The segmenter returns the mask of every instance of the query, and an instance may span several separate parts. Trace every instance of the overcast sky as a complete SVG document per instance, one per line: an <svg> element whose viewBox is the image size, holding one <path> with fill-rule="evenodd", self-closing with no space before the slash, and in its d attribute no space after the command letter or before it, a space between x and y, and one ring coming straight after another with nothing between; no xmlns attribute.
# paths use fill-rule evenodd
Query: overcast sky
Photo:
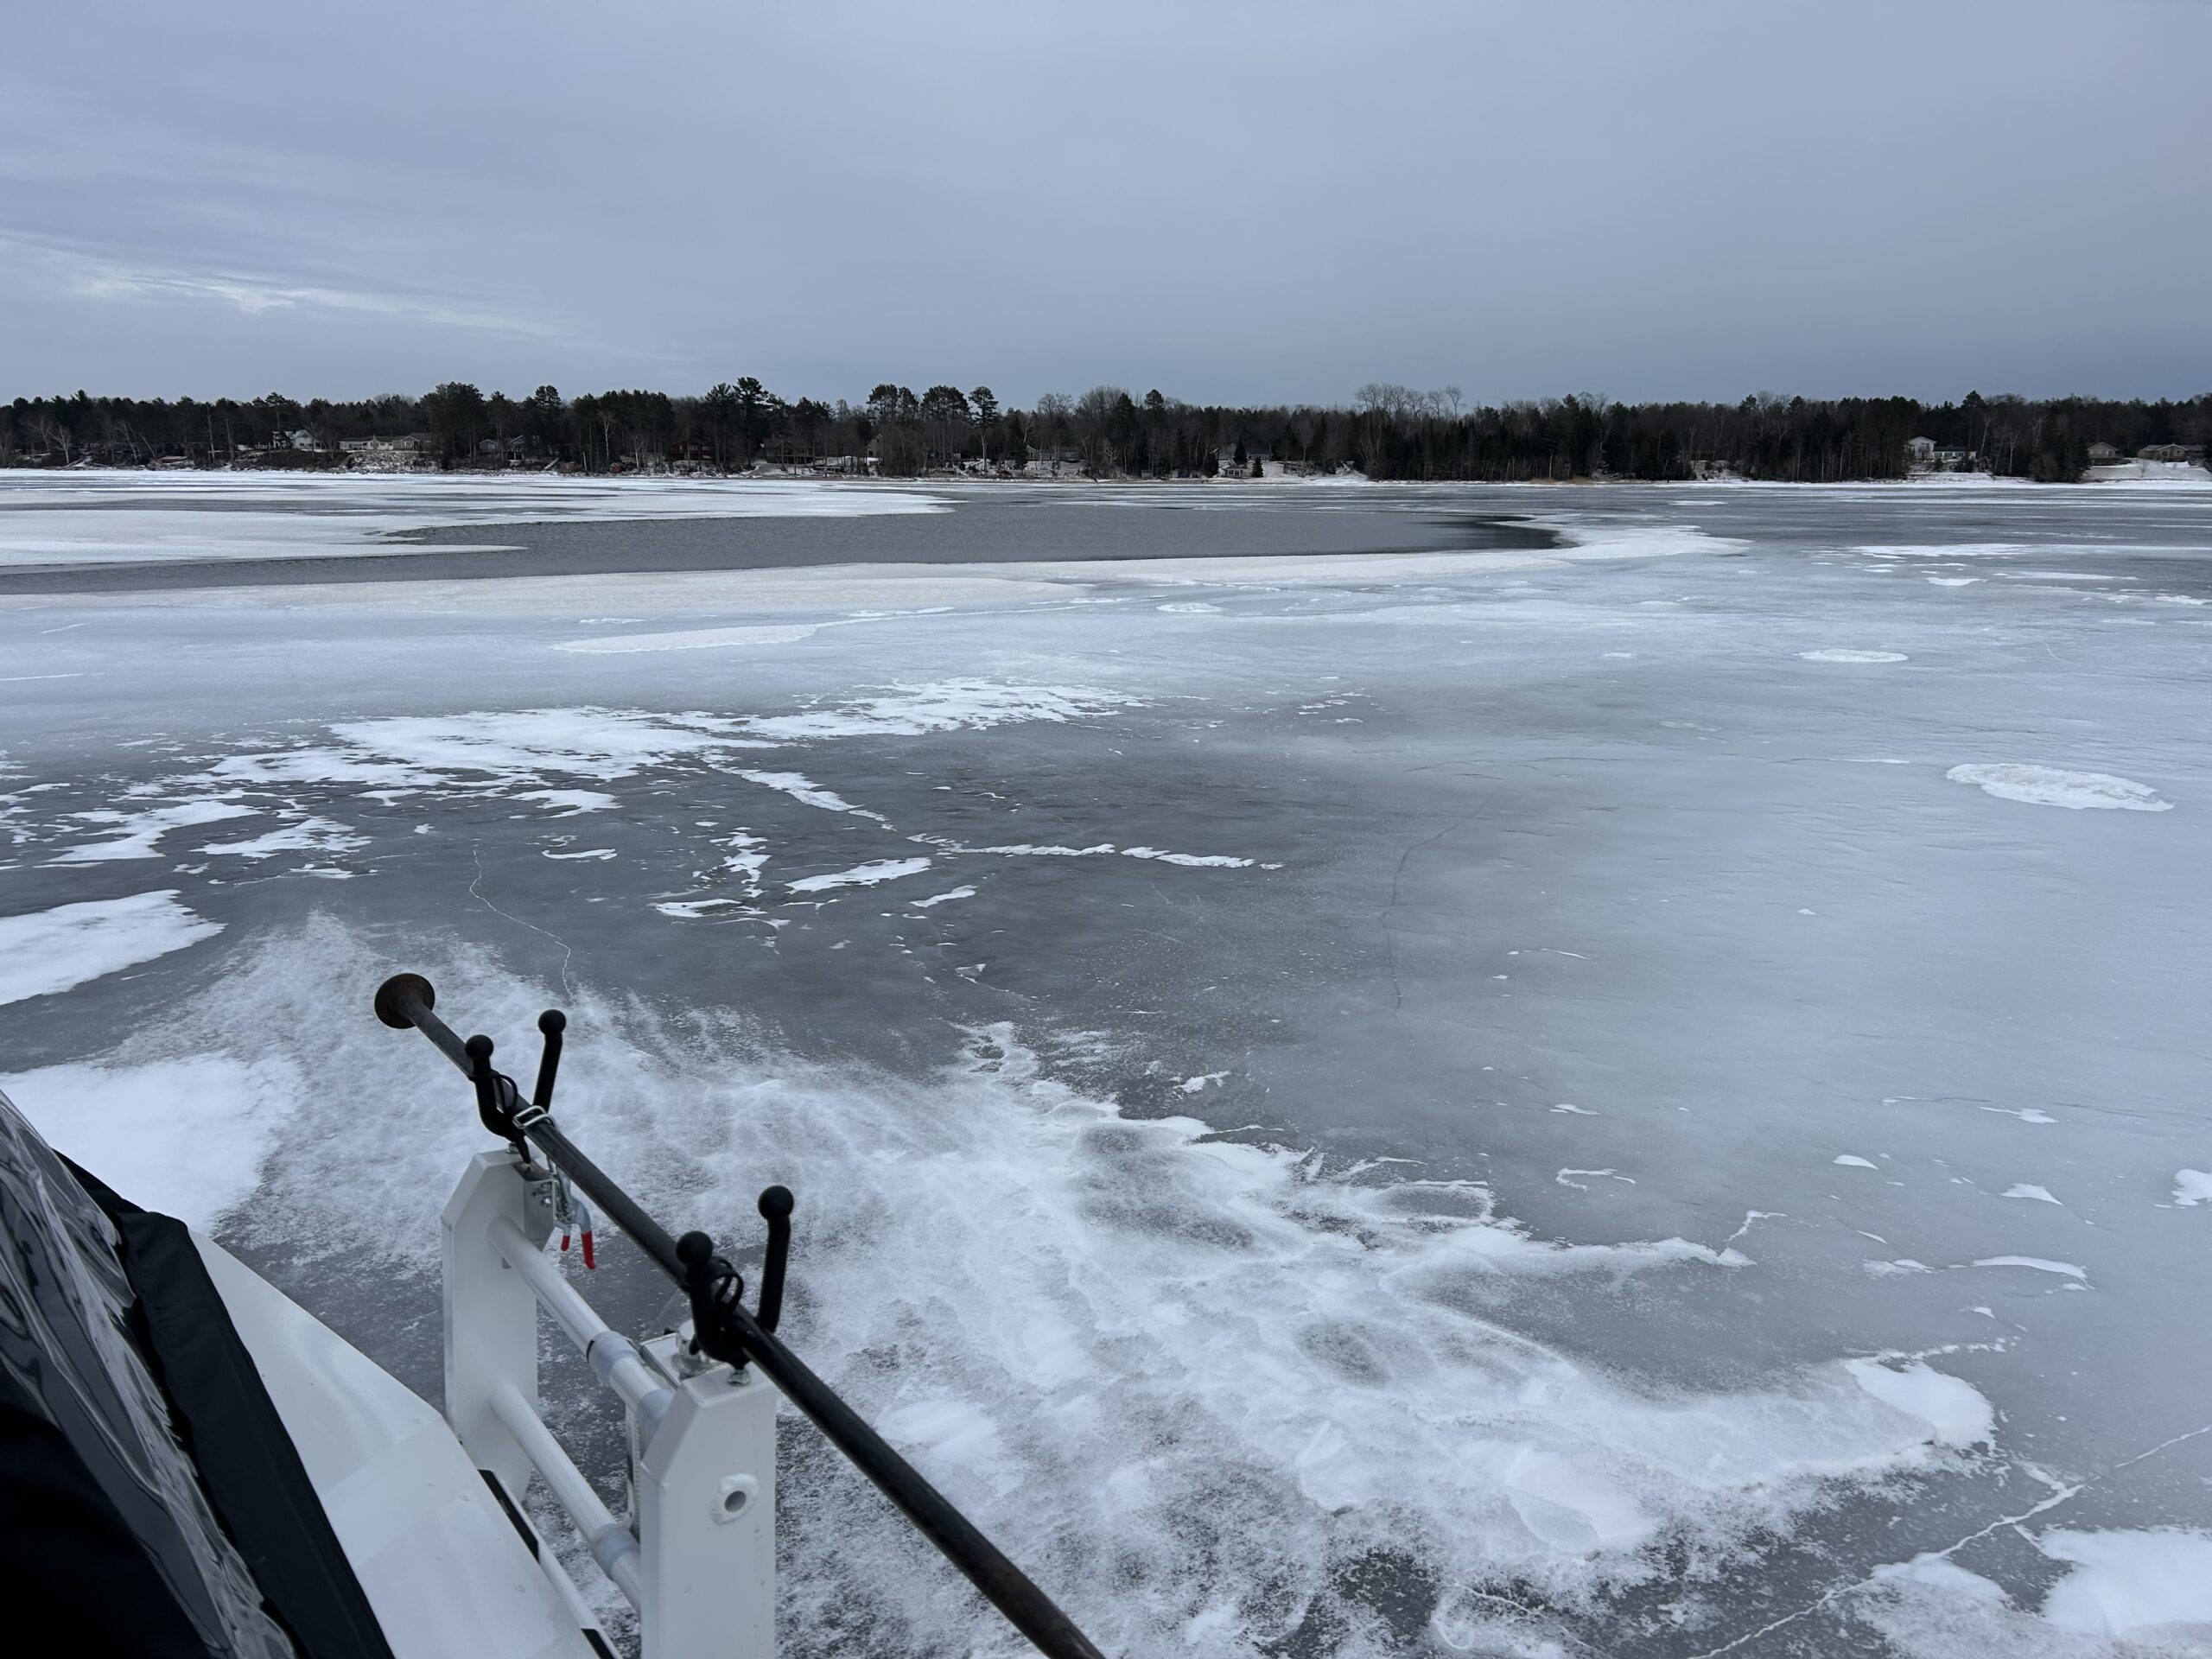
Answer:
<svg viewBox="0 0 2212 1659"><path fill-rule="evenodd" d="M16 4L0 35L0 392L352 396L463 378L512 392L645 385L685 391L751 372L783 394L860 398L874 382L989 384L1013 400L1105 381L1197 400L1346 400L1362 381L1459 385L1477 402L1591 390L1619 399L1748 393L2195 395L2212 388L2212 0L1694 3L1039 4L234 5Z"/></svg>

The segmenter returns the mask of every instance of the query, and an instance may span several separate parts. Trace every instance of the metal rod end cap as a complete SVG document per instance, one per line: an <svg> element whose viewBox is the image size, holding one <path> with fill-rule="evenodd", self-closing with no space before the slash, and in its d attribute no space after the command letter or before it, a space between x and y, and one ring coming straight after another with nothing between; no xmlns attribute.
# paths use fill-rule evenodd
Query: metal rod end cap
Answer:
<svg viewBox="0 0 2212 1659"><path fill-rule="evenodd" d="M381 1022L395 1029L413 1029L414 1020L400 1009L403 1000L411 999L419 1002L424 1009L435 1008L435 995L430 982L418 974L401 973L386 979L374 995L374 1012Z"/></svg>

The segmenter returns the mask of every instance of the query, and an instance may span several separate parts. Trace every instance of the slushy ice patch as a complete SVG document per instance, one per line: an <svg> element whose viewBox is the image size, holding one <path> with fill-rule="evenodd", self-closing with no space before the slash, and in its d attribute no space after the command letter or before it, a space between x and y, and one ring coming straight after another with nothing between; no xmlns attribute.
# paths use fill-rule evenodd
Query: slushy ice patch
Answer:
<svg viewBox="0 0 2212 1659"><path fill-rule="evenodd" d="M356 834L346 824L317 817L309 817L296 823L256 836L232 842L207 843L198 850L207 855L238 856L256 861L288 852L341 852L355 850L369 844L368 838Z"/></svg>
<svg viewBox="0 0 2212 1659"><path fill-rule="evenodd" d="M159 857L158 844L169 831L254 815L255 808L219 799L205 799L130 811L106 808L73 815L78 821L111 829L111 838L69 847L52 861L57 864L82 864Z"/></svg>
<svg viewBox="0 0 2212 1659"><path fill-rule="evenodd" d="M926 897L908 900L914 908L927 909L942 903L975 896L976 890L974 887L964 885Z"/></svg>
<svg viewBox="0 0 2212 1659"><path fill-rule="evenodd" d="M822 874L786 883L791 892L809 893L849 887L868 887L918 874L931 868L932 861L925 856L899 860L878 860L841 871Z"/></svg>
<svg viewBox="0 0 2212 1659"><path fill-rule="evenodd" d="M42 912L0 917L0 1005L52 994L185 948L222 931L222 924L202 918L179 902L175 888L113 899L62 905Z"/></svg>
<svg viewBox="0 0 2212 1659"><path fill-rule="evenodd" d="M698 711L659 713L588 707L388 717L334 723L327 729L337 741L222 758L198 782L231 787L289 784L357 785L378 791L500 789L556 778L606 783L683 760L715 765L735 752L836 737L910 736L1033 721L1060 722L1141 702L1140 699L1090 688L1043 686L974 678L892 687L882 695L842 701L830 708L783 715L732 715Z"/></svg>
<svg viewBox="0 0 2212 1659"><path fill-rule="evenodd" d="M204 1055L124 1066L67 1065L0 1077L0 1091L11 1098L50 1145L90 1170L134 1203L206 1229L253 1192L258 1169L306 1084L296 1066L280 1058L242 1061L223 1055Z"/></svg>
<svg viewBox="0 0 2212 1659"><path fill-rule="evenodd" d="M2054 1559L2074 1564L2074 1570L2052 1590L2044 1605L2044 1618L2063 1629L2104 1636L2133 1636L2164 1630L2177 1636L2192 1633L2204 1644L2212 1646L2212 1536L2190 1529L2160 1529L2139 1531L2050 1530L2037 1540L2039 1549Z"/></svg>
<svg viewBox="0 0 2212 1659"><path fill-rule="evenodd" d="M846 700L830 709L794 715L750 719L746 728L765 737L800 740L836 736L913 735L958 729L982 729L1011 722L1039 721L1064 722L1123 707L1141 706L1143 699L1091 687L1032 685L966 678L922 684L899 684L880 696Z"/></svg>
<svg viewBox="0 0 2212 1659"><path fill-rule="evenodd" d="M2039 1611L2018 1606L2000 1586L1938 1554L1885 1567L1850 1593L1850 1611L1885 1637L1893 1651L1914 1659L2191 1659L2212 1651L2212 1536L2193 1529L2086 1530L2052 1529L2036 1535L2021 1534L2042 1555L2068 1569L2042 1598Z"/></svg>
<svg viewBox="0 0 2212 1659"><path fill-rule="evenodd" d="M585 1147L666 1222L758 1248L753 1196L779 1180L800 1196L789 1334L797 1347L1065 1601L1110 1651L1238 1655L1319 1630L1315 1653L1378 1653L1487 1618L1502 1593L1548 1618L1680 1570L1682 1550L1715 1580L1753 1562L1749 1541L1871 1480L1959 1467L1989 1426L1989 1406L1967 1383L1926 1364L1837 1361L1722 1392L1688 1393L1612 1377L1497 1323L1499 1288L1539 1280L1554 1296L1607 1298L1627 1276L1754 1271L1743 1255L1680 1239L1592 1246L1547 1242L1497 1213L1481 1185L1332 1175L1319 1153L1218 1139L1194 1118L1135 1119L1056 1082L1007 1026L975 1033L936 1076L916 1079L821 1068L776 1051L726 1017L671 1018L587 995L572 1005L561 1116ZM260 948L175 1026L143 1033L79 1081L128 1094L161 1082L157 1064L240 1068L317 1033L317 1084L275 1120L242 1080L235 1111L269 1134L225 1143L259 1191L228 1223L240 1245L339 1290L372 1275L386 1299L396 1273L432 1319L440 1205L482 1135L461 1082L427 1045L377 1027L364 1007L394 948L322 920ZM1003 1634L868 1488L794 1423L785 1497L784 1626L791 1651L996 1652ZM518 1041L546 995L472 950L410 942L406 965L427 970L455 1020ZM1362 1586L1381 1560L1407 1590L1387 1618ZM654 1306L607 1309L627 1329L651 1324Z"/></svg>
<svg viewBox="0 0 2212 1659"><path fill-rule="evenodd" d="M799 804L833 812L867 817L888 825L888 821L880 814L857 806L832 791L820 787L803 773L793 772L773 772L756 770L742 770L734 774L744 780L785 794Z"/></svg>
<svg viewBox="0 0 2212 1659"><path fill-rule="evenodd" d="M1736 538L1711 535L1691 524L1637 524L1602 521L1579 514L1531 515L1530 522L1551 528L1565 544L1557 556L1609 558L1679 556L1687 555L1731 556L1749 552L1751 543Z"/></svg>
<svg viewBox="0 0 2212 1659"><path fill-rule="evenodd" d="M546 775L612 782L677 760L712 757L731 749L769 747L736 734L730 721L706 715L655 715L590 707L385 718L332 724L338 747L309 746L269 753L236 755L219 761L210 774L218 780L242 783L359 783L390 791L538 783Z"/></svg>
<svg viewBox="0 0 2212 1659"><path fill-rule="evenodd" d="M2101 772L2077 772L2041 766L2016 764L1969 764L1952 767L1946 775L1950 781L1975 785L1992 796L2021 803L2058 806L2074 810L2094 809L2164 812L2174 804L2160 798L2154 789L2133 780Z"/></svg>
<svg viewBox="0 0 2212 1659"><path fill-rule="evenodd" d="M1874 1397L1929 1424L1937 1442L1962 1448L1993 1440L1995 1417L1988 1402L1969 1384L1916 1361L1897 1368L1868 1358L1847 1362L1847 1370Z"/></svg>
<svg viewBox="0 0 2212 1659"><path fill-rule="evenodd" d="M818 809L890 824L883 814L852 802L790 764L763 766L766 752L789 753L841 739L915 737L1020 721L1065 722L1142 701L1096 688L963 678L896 686L802 713L764 715L573 707L395 716L333 722L320 740L235 749L199 760L200 769L131 786L118 804L68 814L36 831L11 830L16 841L63 842L50 863L95 864L162 856L177 831L234 818L275 816L282 828L198 844L200 853L257 861L289 852L340 855L372 845L339 815L356 798L422 810L441 801L534 803L553 819L614 809L619 798L603 787L655 773L715 772ZM1131 854L1181 862L1231 864L1241 861L1142 850ZM20 800L7 803L15 818L29 817ZM296 874L349 874L324 865Z"/></svg>
<svg viewBox="0 0 2212 1659"><path fill-rule="evenodd" d="M949 838L924 834L910 838L938 848L946 853L1020 857L1084 858L1118 855L1189 868L1249 868L1259 861L1251 858L1229 855L1192 855L1147 847L1120 848L1109 842L1081 848L1058 844L1019 843L982 846L969 846ZM1265 863L1259 867L1271 871L1283 868L1280 863Z"/></svg>

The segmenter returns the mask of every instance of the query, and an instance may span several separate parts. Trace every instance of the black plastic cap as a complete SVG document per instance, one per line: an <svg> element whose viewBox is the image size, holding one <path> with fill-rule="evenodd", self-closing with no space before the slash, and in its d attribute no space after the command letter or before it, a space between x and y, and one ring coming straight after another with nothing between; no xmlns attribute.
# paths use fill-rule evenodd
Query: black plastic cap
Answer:
<svg viewBox="0 0 2212 1659"><path fill-rule="evenodd" d="M399 1008L402 1000L412 998L426 1009L435 1008L435 994L429 982L417 974L402 973L391 976L378 987L374 998L374 1012L381 1022L395 1029L413 1029L414 1020Z"/></svg>
<svg viewBox="0 0 2212 1659"><path fill-rule="evenodd" d="M684 1234L677 1241L676 1249L678 1258L691 1274L696 1275L703 1270L712 1261L714 1251L713 1239L704 1232L694 1230Z"/></svg>
<svg viewBox="0 0 2212 1659"><path fill-rule="evenodd" d="M494 1052L494 1041L487 1035L480 1033L468 1037L464 1045L464 1050L470 1058L480 1068L487 1063Z"/></svg>
<svg viewBox="0 0 2212 1659"><path fill-rule="evenodd" d="M758 1212L766 1219L772 1221L790 1218L795 1205L794 1196L787 1187L780 1185L772 1185L763 1190L757 1201Z"/></svg>
<svg viewBox="0 0 2212 1659"><path fill-rule="evenodd" d="M539 1015L537 1022L537 1027L542 1033L550 1035L564 1031L567 1022L565 1014L558 1009L547 1009Z"/></svg>

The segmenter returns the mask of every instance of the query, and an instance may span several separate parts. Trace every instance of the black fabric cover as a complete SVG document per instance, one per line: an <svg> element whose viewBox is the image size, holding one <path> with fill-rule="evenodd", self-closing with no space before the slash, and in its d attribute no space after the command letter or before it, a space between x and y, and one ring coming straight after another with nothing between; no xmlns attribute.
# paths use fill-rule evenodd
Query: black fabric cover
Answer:
<svg viewBox="0 0 2212 1659"><path fill-rule="evenodd" d="M72 1162L69 1170L122 1236L124 1268L137 1297L137 1321L172 1408L172 1423L193 1457L212 1506L303 1659L393 1659L380 1626L321 1506L312 1483L185 1225L173 1218L142 1210Z"/></svg>
<svg viewBox="0 0 2212 1659"><path fill-rule="evenodd" d="M131 1205L59 1157L0 1094L0 1656L96 1656L108 1659L391 1659L389 1649L278 1416L184 1227Z"/></svg>
<svg viewBox="0 0 2212 1659"><path fill-rule="evenodd" d="M21 1629L28 1651L290 1659L297 1649L264 1608L263 1593L210 1508L193 1464L172 1428L170 1408L131 1325L137 1298L122 1268L117 1230L27 1122L0 1095L0 1576L10 1639Z"/></svg>
<svg viewBox="0 0 2212 1659"><path fill-rule="evenodd" d="M75 1446L7 1371L0 1369L0 1603L10 1629L6 1650L24 1659L81 1655L143 1656L143 1659L205 1659L210 1653L137 1536L88 1471Z"/></svg>

